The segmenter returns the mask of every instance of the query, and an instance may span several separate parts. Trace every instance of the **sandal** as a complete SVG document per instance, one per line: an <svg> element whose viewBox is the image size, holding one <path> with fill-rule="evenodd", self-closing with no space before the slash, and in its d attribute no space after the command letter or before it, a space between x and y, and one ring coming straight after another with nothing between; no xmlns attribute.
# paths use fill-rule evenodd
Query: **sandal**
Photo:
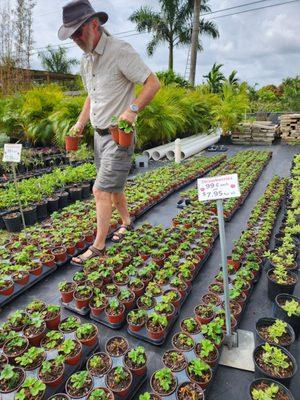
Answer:
<svg viewBox="0 0 300 400"><path fill-rule="evenodd" d="M85 262L93 258L100 257L102 257L106 255L106 247L100 250L93 246L91 246L87 249L91 251L91 254L88 256L87 257L83 257L82 254L78 256L73 257L73 258L77 258L82 261L80 262L76 262L72 261L71 264L71 265L75 266L79 266L79 267L83 266Z"/></svg>
<svg viewBox="0 0 300 400"><path fill-rule="evenodd" d="M124 233L118 232L114 233L114 234L111 240L113 241L111 242L117 243L121 242L122 239L126 236L126 232L129 231L133 231L134 229L133 223L128 224L130 225L121 225L119 229L125 229L125 231ZM114 239L114 237L117 237L117 239Z"/></svg>

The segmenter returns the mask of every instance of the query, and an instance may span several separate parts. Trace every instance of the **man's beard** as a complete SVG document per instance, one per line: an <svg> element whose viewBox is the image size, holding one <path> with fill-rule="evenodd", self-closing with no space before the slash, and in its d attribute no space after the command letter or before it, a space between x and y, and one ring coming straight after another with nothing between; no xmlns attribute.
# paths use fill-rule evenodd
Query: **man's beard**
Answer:
<svg viewBox="0 0 300 400"><path fill-rule="evenodd" d="M87 42L84 42L80 40L76 41L76 44L86 53L92 53L92 52L94 48L93 43L93 39L92 35L89 35L88 38Z"/></svg>

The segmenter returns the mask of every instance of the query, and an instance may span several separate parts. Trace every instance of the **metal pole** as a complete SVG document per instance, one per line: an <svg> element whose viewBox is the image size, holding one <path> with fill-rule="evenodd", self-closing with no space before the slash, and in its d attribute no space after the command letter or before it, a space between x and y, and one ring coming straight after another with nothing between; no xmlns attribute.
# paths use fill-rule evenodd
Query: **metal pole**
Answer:
<svg viewBox="0 0 300 400"><path fill-rule="evenodd" d="M221 255L223 275L224 290L224 294L225 310L226 323L227 343L231 346L231 338L232 334L231 329L231 315L229 301L229 291L228 274L226 250L225 230L224 225L223 204L223 200L217 200L217 208L219 228L220 239L221 249Z"/></svg>
<svg viewBox="0 0 300 400"><path fill-rule="evenodd" d="M21 202L20 197L18 186L16 173L15 164L16 163L11 162L13 173L15 186L20 209L22 221L24 229L26 228L26 226L23 211Z"/></svg>

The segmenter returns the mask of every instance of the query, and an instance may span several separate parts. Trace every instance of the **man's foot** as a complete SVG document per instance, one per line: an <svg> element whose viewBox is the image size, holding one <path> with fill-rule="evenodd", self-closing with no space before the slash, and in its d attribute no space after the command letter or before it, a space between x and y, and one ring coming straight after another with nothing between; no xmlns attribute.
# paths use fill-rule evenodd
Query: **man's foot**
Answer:
<svg viewBox="0 0 300 400"><path fill-rule="evenodd" d="M90 246L87 251L80 255L72 258L72 263L74 263L80 265L84 265L85 262L93 258L100 257L105 255L105 250L106 250L105 246L101 249L99 249L93 246Z"/></svg>
<svg viewBox="0 0 300 400"><path fill-rule="evenodd" d="M125 236L127 231L133 231L134 227L133 228L133 223L129 223L131 224L124 224L119 228L118 232L114 233L113 237L111 240L116 243L120 242Z"/></svg>

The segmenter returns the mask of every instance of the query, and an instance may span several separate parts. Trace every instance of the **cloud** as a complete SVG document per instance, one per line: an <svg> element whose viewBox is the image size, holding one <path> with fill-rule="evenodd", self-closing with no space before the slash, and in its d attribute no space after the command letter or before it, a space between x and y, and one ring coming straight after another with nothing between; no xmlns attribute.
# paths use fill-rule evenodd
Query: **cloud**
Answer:
<svg viewBox="0 0 300 400"><path fill-rule="evenodd" d="M202 82L202 76L208 72L214 62L224 64L223 71L227 75L234 69L238 71L238 75L242 80L246 80L253 84L257 82L261 85L272 83L277 84L286 77L299 74L300 56L300 32L299 3L294 3L266 9L212 20L219 26L220 38L215 40L203 36L202 40L205 51L198 53L197 72L197 82ZM34 30L35 48L44 47L50 44L54 45L62 44L57 37L57 32L61 22L61 10L66 1L56 0L37 0L37 4L34 10ZM108 11L110 18L106 28L113 33L122 32L135 29L135 25L128 21L129 15L138 8L147 5L158 9L158 0L117 0L105 1L91 0L92 4L96 10L103 10ZM154 71L167 69L168 63L168 49L166 44L160 45L153 57L147 57L146 46L151 38L150 34L145 34L128 37L124 34L124 39L133 45L147 63ZM188 51L187 47L175 49L175 70L184 75L186 66ZM209 4L213 11L222 9L245 3L241 0L210 0ZM69 47L69 57L81 57L81 51L75 47ZM34 68L41 68L40 62L36 54L31 61ZM213 14L210 18L235 12L231 10ZM259 7L259 4L237 9L236 11Z"/></svg>

